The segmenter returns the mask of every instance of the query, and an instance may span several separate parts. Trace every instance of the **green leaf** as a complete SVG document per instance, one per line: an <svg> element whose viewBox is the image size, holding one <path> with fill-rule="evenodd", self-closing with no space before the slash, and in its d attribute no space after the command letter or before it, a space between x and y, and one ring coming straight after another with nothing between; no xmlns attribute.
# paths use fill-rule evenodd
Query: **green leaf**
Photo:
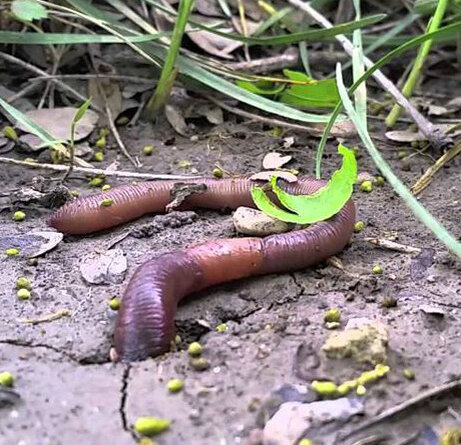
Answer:
<svg viewBox="0 0 461 445"><path fill-rule="evenodd" d="M80 120L81 120L91 104L92 98L93 97L90 97L80 106L75 114L74 119L73 117L72 123L75 124Z"/></svg>
<svg viewBox="0 0 461 445"><path fill-rule="evenodd" d="M237 80L236 83L239 87L256 94L265 95L275 95L283 91L286 85L282 84L273 86L275 84L272 82L262 81L254 82L250 82L241 80Z"/></svg>
<svg viewBox="0 0 461 445"><path fill-rule="evenodd" d="M292 80L300 82L311 82L315 80L311 78L304 73L303 72L295 71L287 69L284 69L283 72L284 76Z"/></svg>
<svg viewBox="0 0 461 445"><path fill-rule="evenodd" d="M48 33L21 32L7 31L0 31L0 43L7 44L32 44L39 45L62 44L106 43L124 43L123 39L117 36L109 35L85 34ZM131 42L143 42L155 40L170 34L168 33L159 33L155 34L127 37L125 38Z"/></svg>
<svg viewBox="0 0 461 445"><path fill-rule="evenodd" d="M295 105L300 107L315 108L333 108L339 103L340 99L336 83L333 79L327 79L323 80L315 81L314 82L306 85L294 84L289 85L284 91L280 97L280 101L287 104Z"/></svg>
<svg viewBox="0 0 461 445"><path fill-rule="evenodd" d="M261 187L254 187L251 191L252 197L257 207L268 215L286 222L302 224L309 224L328 219L340 211L352 195L353 187L357 177L357 164L353 151L340 144L337 151L343 156L343 162L341 168L334 172L329 182L315 193L310 195L291 195L280 188L277 184L277 179L275 176L271 177L271 183L272 189L279 200L286 208L295 213L290 213L274 205L266 195Z"/></svg>
<svg viewBox="0 0 461 445"><path fill-rule="evenodd" d="M44 19L48 17L46 8L36 1L34 0L14 0L11 5L11 11L16 18L21 21L30 22L36 20Z"/></svg>

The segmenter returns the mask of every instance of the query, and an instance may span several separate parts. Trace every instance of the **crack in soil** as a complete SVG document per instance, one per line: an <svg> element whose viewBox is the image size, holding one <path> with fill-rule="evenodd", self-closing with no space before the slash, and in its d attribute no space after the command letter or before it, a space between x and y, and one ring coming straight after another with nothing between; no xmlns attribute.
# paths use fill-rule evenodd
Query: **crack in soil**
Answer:
<svg viewBox="0 0 461 445"><path fill-rule="evenodd" d="M82 366L90 365L94 365L110 363L112 362L109 360L100 360L96 358L88 357L79 358L72 354L57 347L44 343L34 343L30 341L17 339L0 339L0 344L4 344L21 347L36 348L43 348L60 354L65 357L70 361Z"/></svg>
<svg viewBox="0 0 461 445"><path fill-rule="evenodd" d="M128 387L131 369L131 365L127 364L123 370L122 379L122 383L120 391L121 394L119 412L123 430L131 434L134 440L137 440L135 433L128 427L126 411L126 402L128 395Z"/></svg>

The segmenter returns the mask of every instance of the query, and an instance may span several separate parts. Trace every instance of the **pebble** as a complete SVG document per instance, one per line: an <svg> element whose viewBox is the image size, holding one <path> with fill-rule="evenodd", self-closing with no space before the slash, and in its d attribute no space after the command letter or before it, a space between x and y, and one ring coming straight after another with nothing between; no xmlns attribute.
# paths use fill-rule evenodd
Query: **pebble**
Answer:
<svg viewBox="0 0 461 445"><path fill-rule="evenodd" d="M236 230L240 233L253 236L265 236L277 233L283 233L289 230L289 225L282 221L273 218L266 215L262 212L258 210L246 207L240 207L233 213L233 220Z"/></svg>

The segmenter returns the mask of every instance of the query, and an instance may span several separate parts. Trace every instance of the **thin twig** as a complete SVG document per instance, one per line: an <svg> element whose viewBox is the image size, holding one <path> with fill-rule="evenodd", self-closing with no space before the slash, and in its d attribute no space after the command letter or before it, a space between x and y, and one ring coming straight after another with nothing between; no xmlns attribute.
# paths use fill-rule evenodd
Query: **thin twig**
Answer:
<svg viewBox="0 0 461 445"><path fill-rule="evenodd" d="M375 245L387 249L409 254L416 253L421 253L421 249L417 247L405 245L389 240L381 238L366 238L363 240Z"/></svg>
<svg viewBox="0 0 461 445"><path fill-rule="evenodd" d="M0 51L0 58L1 58L15 64L19 65L28 70L46 78L50 77L46 72L32 65L6 53ZM75 98L83 102L87 100L87 99L71 87L65 83L57 79L53 78L50 80L62 89L66 91ZM92 103L91 108L92 108L99 112L103 111L98 107Z"/></svg>
<svg viewBox="0 0 461 445"><path fill-rule="evenodd" d="M80 173L88 175L100 175L117 177L122 178L140 179L147 180L177 180L196 179L196 176L175 175L161 174L155 174L120 171L106 170L93 168L79 167L74 166L73 171L75 173ZM42 169L62 172L67 171L69 167L65 165L55 164L48 164L46 163L42 164L34 162L18 160L4 157L0 157L0 163L16 165L22 166L34 169Z"/></svg>
<svg viewBox="0 0 461 445"><path fill-rule="evenodd" d="M306 132L313 136L321 137L323 133L323 129L321 127L317 128L291 123L281 120L262 116L248 112L236 107L233 107L218 99L210 95L205 95L203 96L220 107L234 114L250 119L268 124L274 126L278 126ZM331 132L331 136L344 136L345 131L337 130L333 129Z"/></svg>
<svg viewBox="0 0 461 445"><path fill-rule="evenodd" d="M446 144L447 139L442 132L422 115L397 88L392 81L385 76L380 70L376 70L373 74L373 76L383 89L391 94L396 102L407 111L420 130L432 145L439 148ZM289 3L304 11L325 28L329 29L333 27L332 23L308 4L300 0L288 0ZM348 38L343 35L336 35L335 37L341 44L347 53L352 56L354 49L353 43ZM366 67L371 68L375 63L367 57L364 57L363 60Z"/></svg>
<svg viewBox="0 0 461 445"><path fill-rule="evenodd" d="M431 399L461 388L461 380L456 380L446 384L430 389L409 399L404 402L389 409L369 420L364 422L356 428L337 439L343 440L373 426L423 402L427 403Z"/></svg>
<svg viewBox="0 0 461 445"><path fill-rule="evenodd" d="M454 158L461 153L461 143L460 143L450 149L439 158L433 165L428 168L425 172L418 180L410 189L415 196L419 194L429 185L431 181L433 176L446 164Z"/></svg>

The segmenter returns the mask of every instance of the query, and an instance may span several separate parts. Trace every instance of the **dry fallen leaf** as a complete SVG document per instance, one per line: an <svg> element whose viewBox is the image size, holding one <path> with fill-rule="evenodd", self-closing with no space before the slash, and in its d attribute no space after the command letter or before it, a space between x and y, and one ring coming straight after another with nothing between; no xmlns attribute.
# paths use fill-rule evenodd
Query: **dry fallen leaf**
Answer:
<svg viewBox="0 0 461 445"><path fill-rule="evenodd" d="M182 110L177 107L170 104L165 105L165 115L168 121L177 133L183 136L188 136L188 127L184 117L182 113Z"/></svg>
<svg viewBox="0 0 461 445"><path fill-rule="evenodd" d="M32 110L25 113L26 116L38 125L42 127L55 138L58 140L70 140L71 136L71 123L78 108L70 107L59 107L61 108L43 109ZM93 130L98 120L98 114L91 110L87 110L82 119L77 123L75 133L75 141L83 139L89 135ZM19 129L27 133L31 132L19 122L15 123Z"/></svg>
<svg viewBox="0 0 461 445"><path fill-rule="evenodd" d="M292 156L288 155L287 156L283 156L279 153L275 152L271 152L267 154L266 154L262 162L264 170L265 169L275 169L280 168L287 163L292 159Z"/></svg>

